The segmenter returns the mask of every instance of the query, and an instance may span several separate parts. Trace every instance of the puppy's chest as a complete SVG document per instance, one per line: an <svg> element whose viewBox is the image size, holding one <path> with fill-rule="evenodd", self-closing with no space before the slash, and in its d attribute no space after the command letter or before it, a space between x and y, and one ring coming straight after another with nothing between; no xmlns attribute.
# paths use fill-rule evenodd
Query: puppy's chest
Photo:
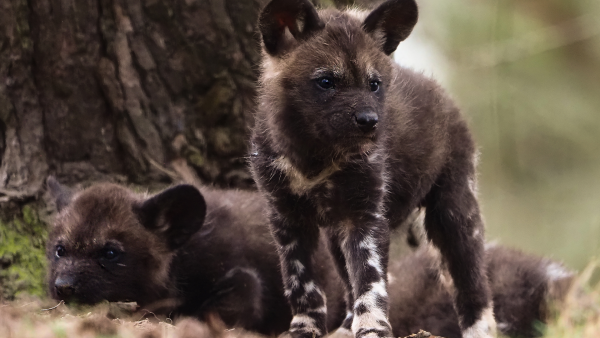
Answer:
<svg viewBox="0 0 600 338"><path fill-rule="evenodd" d="M289 192L294 195L306 197L314 207L318 217L329 222L335 222L366 212L376 212L381 206L382 197L384 192L382 175L378 166L368 165L364 163L352 162L333 166L312 177L308 178L289 165L285 167L286 184Z"/></svg>
<svg viewBox="0 0 600 338"><path fill-rule="evenodd" d="M340 186L335 184L335 180L329 179L328 180L314 189L311 193L309 197L317 212L320 219L324 220L333 221L341 219L341 216L347 213L348 206L343 201L342 194L343 196L343 191L341 191Z"/></svg>
<svg viewBox="0 0 600 338"><path fill-rule="evenodd" d="M315 190L313 195L315 207L320 218L326 222L336 224L348 219L360 219L366 214L381 214L383 209L383 200L384 190L382 185L379 180L349 179L346 177L338 177L334 176L319 189Z"/></svg>

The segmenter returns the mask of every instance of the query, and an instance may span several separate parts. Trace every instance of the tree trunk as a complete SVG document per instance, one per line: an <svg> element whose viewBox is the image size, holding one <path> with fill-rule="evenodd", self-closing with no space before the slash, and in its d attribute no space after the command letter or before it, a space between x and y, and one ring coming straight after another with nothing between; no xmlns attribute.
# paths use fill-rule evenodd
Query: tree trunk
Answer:
<svg viewBox="0 0 600 338"><path fill-rule="evenodd" d="M24 264L25 248L11 248L8 243L23 234L32 237L41 236L37 226L45 204L39 201L47 175L52 174L65 184L95 181L110 181L148 185L174 182L182 171L195 174L204 182L222 186L251 187L252 181L246 167L247 129L250 124L260 50L254 23L265 0L61 0L0 0L0 207L0 283L4 284L4 297L10 297L19 287L6 291L8 279L23 279L23 273L9 274L9 268ZM32 243L41 256L31 260L43 263L43 240Z"/></svg>
<svg viewBox="0 0 600 338"><path fill-rule="evenodd" d="M0 0L0 154L0 193L7 199L34 196L40 191L49 172L66 183L94 180L129 181L142 184L157 181L168 182L177 176L170 163L184 159L197 173L202 180L220 185L249 187L251 181L245 166L246 138L255 89L256 69L259 53L254 26L262 0L193 0L179 1L157 0L85 0L81 1L33 0Z"/></svg>

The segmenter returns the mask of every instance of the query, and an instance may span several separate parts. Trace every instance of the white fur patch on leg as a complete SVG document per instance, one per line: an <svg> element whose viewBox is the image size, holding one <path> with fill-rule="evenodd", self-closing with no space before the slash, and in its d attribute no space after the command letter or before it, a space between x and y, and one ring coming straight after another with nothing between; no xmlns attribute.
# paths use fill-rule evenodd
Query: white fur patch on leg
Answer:
<svg viewBox="0 0 600 338"><path fill-rule="evenodd" d="M296 275L290 275L288 278L288 285L292 288L290 289L295 290L299 288L301 284L300 285L299 277Z"/></svg>
<svg viewBox="0 0 600 338"><path fill-rule="evenodd" d="M292 260L291 262L291 266L294 267L295 270L297 274L301 274L304 272L305 268L303 264L298 260Z"/></svg>
<svg viewBox="0 0 600 338"><path fill-rule="evenodd" d="M280 252L283 254L287 255L294 250L295 250L298 244L299 243L295 240L288 244L280 247Z"/></svg>
<svg viewBox="0 0 600 338"><path fill-rule="evenodd" d="M551 262L546 268L546 274L549 280L552 281L557 281L562 279L569 278L573 277L573 273L569 271L565 268L559 264L555 262Z"/></svg>
<svg viewBox="0 0 600 338"><path fill-rule="evenodd" d="M315 319L306 314L298 314L293 317L290 326L290 332L307 332L311 333L313 337L317 336L321 336L323 333L316 326Z"/></svg>
<svg viewBox="0 0 600 338"><path fill-rule="evenodd" d="M360 242L359 247L365 249L367 249L369 253L367 259L367 264L374 268L379 274L383 274L383 270L381 264L381 258L377 250L378 248L374 238L370 236L367 236Z"/></svg>
<svg viewBox="0 0 600 338"><path fill-rule="evenodd" d="M372 329L382 331L390 330L391 326L386 315L382 309L376 308L372 308L371 310L359 316L355 316L352 325L352 332L356 335L360 329L365 329L369 330ZM387 323L387 326L382 325L381 323ZM378 337L375 334L374 337Z"/></svg>
<svg viewBox="0 0 600 338"><path fill-rule="evenodd" d="M360 329L374 329L384 331L390 328L389 322L385 311L377 306L377 301L378 297L387 297L387 293L385 280L381 279L380 281L371 284L371 289L356 300L354 307L355 309L359 306L364 306L368 309L366 312L360 315L356 315L352 323L352 331L355 335ZM387 326L381 325L382 322L387 324Z"/></svg>
<svg viewBox="0 0 600 338"><path fill-rule="evenodd" d="M315 320L311 317L305 314L299 314L294 316L291 322L291 326L297 325L299 324L303 326L314 326L315 322Z"/></svg>
<svg viewBox="0 0 600 338"><path fill-rule="evenodd" d="M492 338L497 337L496 323L493 312L493 308L494 307L490 306L483 311L480 319L476 321L473 325L466 329L462 331L463 338Z"/></svg>

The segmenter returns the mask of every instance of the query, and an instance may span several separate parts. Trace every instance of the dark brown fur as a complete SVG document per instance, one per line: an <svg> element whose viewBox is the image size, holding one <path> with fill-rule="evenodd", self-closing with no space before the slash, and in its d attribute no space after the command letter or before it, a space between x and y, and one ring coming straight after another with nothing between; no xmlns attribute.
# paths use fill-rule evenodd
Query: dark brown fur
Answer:
<svg viewBox="0 0 600 338"><path fill-rule="evenodd" d="M369 336L385 337L392 333L387 322L388 298L385 289L390 227L398 227L416 207L426 207L425 225L429 239L439 248L450 272L456 292L455 304L463 332L471 338L492 337L495 327L491 312L491 296L485 272L483 224L475 194L476 149L466 124L457 108L435 81L397 65L388 56L410 32L417 20L417 8L413 0L389 0L367 15L333 10L316 11L307 0L273 0L262 12L259 24L264 41L263 69L256 121L252 139L251 167L260 190L268 198L272 232L279 247L282 270L289 301L295 316L288 334L304 337L320 336L326 333L322 291L312 285L314 274L309 263L314 252L321 227L327 233L339 272L346 284L350 315L344 325L358 337Z"/></svg>
<svg viewBox="0 0 600 338"><path fill-rule="evenodd" d="M135 301L144 308L152 309L157 313L194 316L203 320L209 313L218 313L230 327L238 326L268 334L277 334L286 330L292 315L284 298L275 245L269 235L265 210L266 204L259 194L241 191L202 189L207 211L205 224L180 249L168 250L167 236L159 235L142 224L133 209L152 197L134 193L123 187L111 184L98 184L73 195L50 179L60 210L48 240L49 288L54 298L92 304L104 299L112 301ZM557 263L500 247L487 249L487 259L494 300L494 310L502 333L523 336L537 335L533 323L546 321L548 299L561 299L570 282L571 274ZM440 279L439 261L432 251L423 248L404 258L390 263L390 297L391 301L390 318L395 336L404 336L422 329L449 338L460 337L460 330L449 292ZM328 329L341 325L344 315L343 284L333 270L333 263L324 247L326 240L323 235L313 263L317 270L318 278L328 294ZM117 241L128 258L123 258L123 271L99 269L98 251L102 250L106 241ZM77 290L69 298L57 295L54 285L56 278L73 276L73 285ZM56 247L59 243L65 246L66 254L57 260ZM203 213L201 206L188 205L192 213ZM157 268L168 264L168 276L161 275ZM154 308L159 304L176 304L165 308ZM165 207L157 205L156 211Z"/></svg>
<svg viewBox="0 0 600 338"><path fill-rule="evenodd" d="M499 332L505 335L519 337L535 337L542 336L542 325L546 322L551 314L550 305L558 306L571 286L574 274L559 263L500 246L492 246L486 250L487 273L489 277L494 305L494 314ZM439 261L434 253L424 247L402 259L390 262L390 273L395 277L390 280L390 318L395 336L405 336L423 329L440 336L448 338L461 338L461 333L456 312L453 307L452 298L438 270Z"/></svg>
<svg viewBox="0 0 600 338"><path fill-rule="evenodd" d="M230 328L236 326L266 334L281 333L292 318L283 294L279 271L276 267L278 260L263 214L264 202L251 193L239 191L221 191L203 188L202 195L192 186L178 186L166 191L172 191L167 198L158 198L162 203L152 205L152 210L141 211L143 205L162 196L165 192L152 196L134 193L123 187L112 184L99 184L73 194L50 178L49 185L60 209L48 238L47 255L50 263L48 276L49 290L52 297L78 303L93 304L102 300L115 301L136 301L142 308L174 316L192 316L202 319L211 313L217 313ZM334 302L329 309L332 314L329 327L334 329L344 316L341 290L329 282L332 269L325 262L314 262L322 277L319 281L327 286ZM102 258L105 248L113 248L120 251L120 259L114 263ZM170 244L178 231L188 237L176 245ZM65 251L60 258L56 256L58 244L63 246ZM206 209L205 225L192 225L195 221L204 219ZM178 204L177 217L168 211ZM62 285L57 288L56 283L59 278ZM184 201L195 201L196 205Z"/></svg>

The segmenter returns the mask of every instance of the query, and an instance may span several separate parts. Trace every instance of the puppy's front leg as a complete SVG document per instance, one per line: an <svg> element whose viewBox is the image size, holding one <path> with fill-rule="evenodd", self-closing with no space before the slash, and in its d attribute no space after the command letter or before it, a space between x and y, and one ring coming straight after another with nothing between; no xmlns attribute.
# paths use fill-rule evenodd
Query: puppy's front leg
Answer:
<svg viewBox="0 0 600 338"><path fill-rule="evenodd" d="M317 225L306 221L305 217L298 215L284 215L274 212L271 217L272 233L278 245L285 295L291 305L293 318L288 332L284 333L280 337L293 337L310 338L321 337L327 333L326 322L326 302L325 295L314 280L311 258L318 246L319 234L319 229Z"/></svg>
<svg viewBox="0 0 600 338"><path fill-rule="evenodd" d="M376 214L367 214L360 218L361 225L355 224L346 224L346 235L341 244L347 264L349 276L354 298L354 304L353 308L354 316L351 328L356 338L371 337L392 337L392 332L388 317L387 271L389 240L389 228L380 215Z"/></svg>

